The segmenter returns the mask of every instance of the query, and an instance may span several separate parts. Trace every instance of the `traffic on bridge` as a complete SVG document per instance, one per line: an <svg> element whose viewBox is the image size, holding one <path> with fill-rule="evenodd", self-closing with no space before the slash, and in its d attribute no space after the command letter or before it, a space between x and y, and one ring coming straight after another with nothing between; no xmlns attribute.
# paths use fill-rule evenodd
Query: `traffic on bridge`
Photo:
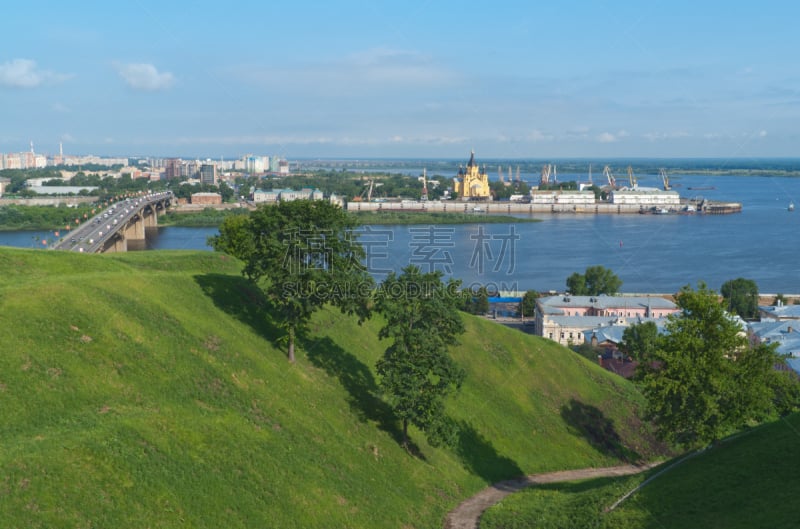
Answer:
<svg viewBox="0 0 800 529"><path fill-rule="evenodd" d="M139 241L144 246L146 229L157 227L157 215L159 210L165 211L174 199L173 193L168 191L129 198L116 202L76 228L58 242L52 246L53 249L86 253L98 253L128 250L128 241Z"/></svg>

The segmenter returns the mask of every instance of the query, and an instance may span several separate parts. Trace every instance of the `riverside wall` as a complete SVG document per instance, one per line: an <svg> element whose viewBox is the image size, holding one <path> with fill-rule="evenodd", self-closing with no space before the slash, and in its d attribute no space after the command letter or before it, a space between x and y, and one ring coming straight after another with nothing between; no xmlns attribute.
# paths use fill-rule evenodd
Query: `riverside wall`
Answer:
<svg viewBox="0 0 800 529"><path fill-rule="evenodd" d="M588 205L570 204L539 204L522 202L464 201L407 201L357 202L351 201L346 204L346 210L351 211L390 211L495 214L531 214L554 213L589 214L631 214L650 213L649 207L636 204L618 204L600 203ZM741 203L707 202L700 212L706 214L722 214L737 213L741 211Z"/></svg>

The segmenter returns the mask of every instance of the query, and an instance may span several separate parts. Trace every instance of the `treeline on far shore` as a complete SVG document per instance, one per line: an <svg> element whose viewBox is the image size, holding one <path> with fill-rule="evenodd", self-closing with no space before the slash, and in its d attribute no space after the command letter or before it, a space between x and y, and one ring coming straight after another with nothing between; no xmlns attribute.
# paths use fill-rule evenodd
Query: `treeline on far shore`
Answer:
<svg viewBox="0 0 800 529"><path fill-rule="evenodd" d="M55 206L27 206L9 205L0 208L0 231L32 230L45 230L64 229L68 226L73 228L92 217L97 206L83 205L77 207ZM537 222L532 218L481 214L422 212L358 212L353 214L362 224L381 225L504 223ZM249 210L244 208L217 209L209 207L196 212L169 212L158 216L158 226L194 227L215 227L220 225L227 216L234 215L247 214Z"/></svg>
<svg viewBox="0 0 800 529"><path fill-rule="evenodd" d="M91 212L97 206L87 205L80 205L76 207L69 207L65 205L57 206L23 206L14 204L0 207L0 230L5 231L66 229L67 226L74 227L83 222L95 214Z"/></svg>

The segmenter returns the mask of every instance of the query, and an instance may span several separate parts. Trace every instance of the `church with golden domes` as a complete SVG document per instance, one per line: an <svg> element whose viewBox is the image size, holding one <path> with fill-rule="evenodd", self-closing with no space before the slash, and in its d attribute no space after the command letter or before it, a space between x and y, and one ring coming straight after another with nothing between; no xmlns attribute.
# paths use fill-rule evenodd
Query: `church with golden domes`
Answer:
<svg viewBox="0 0 800 529"><path fill-rule="evenodd" d="M487 172L480 169L474 159L474 150L473 150L469 161L466 168L460 167L457 177L454 180L454 191L457 197L462 200L481 199L481 200L490 199L491 196Z"/></svg>

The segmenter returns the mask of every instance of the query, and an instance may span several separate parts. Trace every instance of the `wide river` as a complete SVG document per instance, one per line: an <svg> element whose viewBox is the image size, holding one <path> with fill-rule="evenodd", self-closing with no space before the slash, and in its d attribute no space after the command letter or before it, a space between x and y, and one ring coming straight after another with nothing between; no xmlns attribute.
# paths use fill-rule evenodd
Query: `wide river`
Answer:
<svg viewBox="0 0 800 529"><path fill-rule="evenodd" d="M613 270L623 281L622 292L673 292L687 284L694 286L701 280L716 290L726 280L741 277L755 280L762 293L800 293L800 178L707 176L692 175L672 179L676 189L684 197L704 196L712 200L737 201L743 204L743 213L728 215L539 215L539 223L479 224L448 226L367 226L361 239L369 254L367 265L380 280L387 270L397 270L409 264L415 264L426 270L437 269L462 280L466 284L487 284L510 290L539 290L564 289L566 276L594 265L602 265ZM208 236L218 233L215 228L159 228L158 236L148 241L148 249L210 249L206 243ZM53 239L53 233L31 232L0 232L0 246L39 247L41 237ZM789 212L786 208L792 200L798 204L797 212ZM639 185L658 185L652 177Z"/></svg>

